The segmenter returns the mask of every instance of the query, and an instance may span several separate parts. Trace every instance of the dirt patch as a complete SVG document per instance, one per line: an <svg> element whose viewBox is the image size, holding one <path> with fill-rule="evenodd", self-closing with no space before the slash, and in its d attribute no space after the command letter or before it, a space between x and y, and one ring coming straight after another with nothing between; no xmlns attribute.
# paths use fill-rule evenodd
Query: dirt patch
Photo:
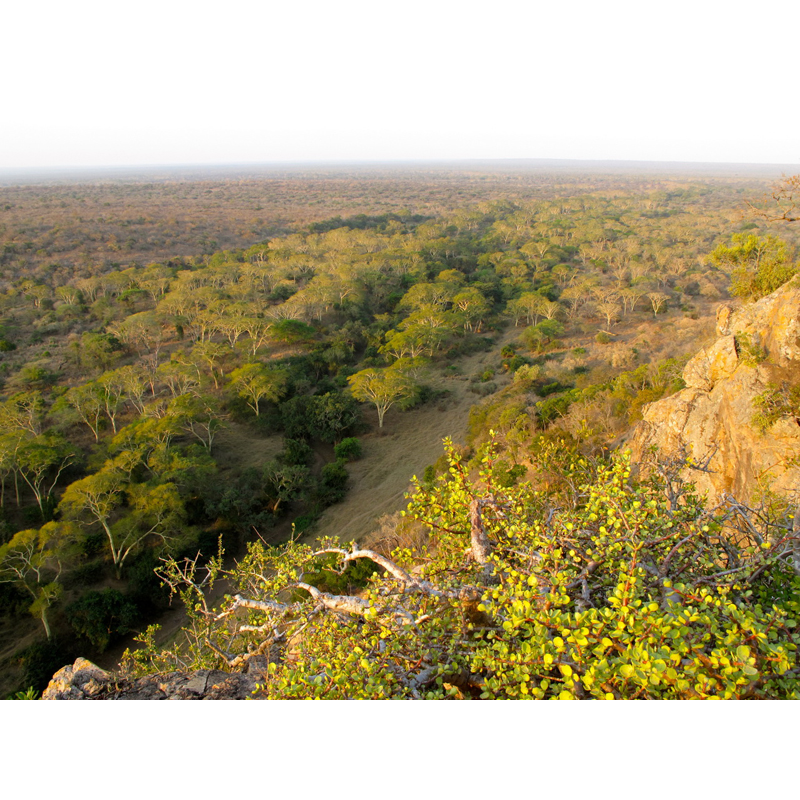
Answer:
<svg viewBox="0 0 800 800"><path fill-rule="evenodd" d="M276 457L283 447L283 437L279 433L272 436L264 437L255 432L252 427L234 422L228 421L215 440L213 455L221 471L233 470L240 471L249 467L260 468L266 462Z"/></svg>

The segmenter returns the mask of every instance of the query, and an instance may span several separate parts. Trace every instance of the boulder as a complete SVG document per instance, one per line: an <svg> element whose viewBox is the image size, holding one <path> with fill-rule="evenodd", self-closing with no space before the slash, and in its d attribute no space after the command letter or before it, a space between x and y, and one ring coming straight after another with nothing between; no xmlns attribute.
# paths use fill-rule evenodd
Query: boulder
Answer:
<svg viewBox="0 0 800 800"><path fill-rule="evenodd" d="M238 672L229 673L218 670L201 670L190 672L172 672L134 678L108 673L85 659L79 657L73 665L64 667L55 674L42 696L42 700L238 700L251 698L257 687L257 680L263 677L263 664L251 664L246 674Z"/></svg>

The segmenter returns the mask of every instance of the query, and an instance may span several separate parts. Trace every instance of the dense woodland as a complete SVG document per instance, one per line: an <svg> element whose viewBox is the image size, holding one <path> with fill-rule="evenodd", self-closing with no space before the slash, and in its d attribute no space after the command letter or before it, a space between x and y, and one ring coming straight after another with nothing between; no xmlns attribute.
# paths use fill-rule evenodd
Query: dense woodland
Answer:
<svg viewBox="0 0 800 800"><path fill-rule="evenodd" d="M156 646L152 630L131 662L135 669L194 664L237 665L248 652L276 652L290 639L303 656L275 661L269 696L608 696L624 696L638 680L642 696L736 694L757 669L766 694L793 694L790 605L771 615L762 609L791 595L780 548L738 546L753 582L735 625L720 635L719 598L746 591L720 580L718 525L693 495L673 521L661 503L674 474L638 486L610 451L647 404L681 388L681 366L712 333L714 307L727 298L756 299L790 278L796 269L798 229L747 211L772 182L752 177L420 170L203 180L104 181L0 186L0 377L0 587L2 691L40 690L54 670L81 654L92 658L161 617L176 591L195 609L190 645ZM353 469L371 446L391 453L393 420L452 402L456 392L468 392L473 407L460 441L438 460L415 466L418 477L408 514L374 520L370 554L361 558L326 537L325 515L354 488ZM659 662L655 684L645 668L558 661L570 644L609 650L612 621L598 612L597 595L638 598L628 637L658 628L661 643L641 663ZM733 668L718 680L657 651L678 638L691 650L693 639L665 613L644 613L682 575L696 597L698 643L712 628ZM237 592L263 597L248 626L209 632L197 586L201 572L213 582L247 549L243 565L229 580ZM533 546L546 562L556 636L528 630L530 642L547 640L533 686L518 631L532 623L519 609L543 590L528 567ZM614 546L628 559L597 569L591 552L607 545L606 529L628 524L652 508L647 535L622 537ZM674 565L653 582L634 566L645 550ZM240 456L242 440L270 443L256 464ZM561 536L579 528L583 539L566 546L540 523L549 514ZM475 532L479 517L500 543L491 551ZM308 618L299 596L337 613ZM786 520L777 515L758 530L765 543ZM489 592L465 595L455 569ZM602 528L596 520L608 496L619 499ZM402 659L418 663L414 680L397 676ZM488 676L479 688L458 677L478 670ZM499 587L489 576L491 565L511 578ZM360 607L344 622L343 597ZM281 630L257 643L254 630ZM693 562L701 539L710 553ZM577 687L573 674L594 675ZM358 671L357 690L344 678Z"/></svg>

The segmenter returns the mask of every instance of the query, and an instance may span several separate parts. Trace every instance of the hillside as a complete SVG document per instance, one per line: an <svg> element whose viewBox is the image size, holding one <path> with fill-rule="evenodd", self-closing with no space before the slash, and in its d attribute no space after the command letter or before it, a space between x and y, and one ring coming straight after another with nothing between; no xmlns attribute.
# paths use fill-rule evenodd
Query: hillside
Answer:
<svg viewBox="0 0 800 800"><path fill-rule="evenodd" d="M794 244L775 239L776 223L737 220L738 181L573 177L556 186L539 177L520 179L515 201L497 195L512 175L491 178L492 199L459 207L455 186L486 187L475 174L451 183L445 212L430 206L314 221L245 248L159 263L41 271L33 262L14 261L18 272L2 301L4 397L1 412L4 607L2 651L4 687L35 684L76 655L101 657L163 614L168 598L152 570L178 569L216 570L214 556L222 545L228 573L244 551L294 570L286 559L335 535L373 545L401 571L382 566L423 597L455 600L455 588L410 578L412 567L441 559L442 574L474 572L427 533L439 525L419 510L417 525L397 514L414 473L423 493L451 494L448 469L476 471L485 442L495 441L490 496L507 493L509 508L526 497L525 479L539 480L555 509L582 509L582 494L564 475L577 468L586 484L604 480L604 459L651 402L686 390L684 365L700 344L713 340L714 312L738 273L720 256L751 240L769 250L779 270L794 269ZM294 576L325 607L326 587L364 587L369 570L361 566L341 584L325 571ZM785 554L777 544L753 564L754 574L772 576ZM230 657L197 652L198 662L215 669L249 651ZM440 446L446 435L461 443L447 461ZM427 549L427 556L391 553L396 546ZM278 546L283 556L257 552L261 540ZM699 506L680 525L696 525L706 511ZM694 576L699 586L716 581L705 571ZM462 489L480 500L484 488ZM277 603L294 608L286 593Z"/></svg>

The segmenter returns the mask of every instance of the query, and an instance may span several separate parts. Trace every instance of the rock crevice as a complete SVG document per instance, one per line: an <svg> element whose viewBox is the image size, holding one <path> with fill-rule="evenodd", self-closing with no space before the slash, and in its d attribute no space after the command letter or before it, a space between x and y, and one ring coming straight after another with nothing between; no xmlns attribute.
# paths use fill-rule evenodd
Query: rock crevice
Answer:
<svg viewBox="0 0 800 800"><path fill-rule="evenodd" d="M642 420L633 430L627 443L635 460L642 461L654 445L662 455L672 456L683 450L699 463L707 463L709 472L689 471L688 476L713 503L728 494L746 502L753 502L764 488L797 497L800 490L800 426L790 417L781 418L763 433L754 426L755 399L771 385L795 386L800 383L800 284L796 279L756 303L733 310L725 305L717 313L717 341L703 349L688 362L683 373L686 388L647 407Z"/></svg>

